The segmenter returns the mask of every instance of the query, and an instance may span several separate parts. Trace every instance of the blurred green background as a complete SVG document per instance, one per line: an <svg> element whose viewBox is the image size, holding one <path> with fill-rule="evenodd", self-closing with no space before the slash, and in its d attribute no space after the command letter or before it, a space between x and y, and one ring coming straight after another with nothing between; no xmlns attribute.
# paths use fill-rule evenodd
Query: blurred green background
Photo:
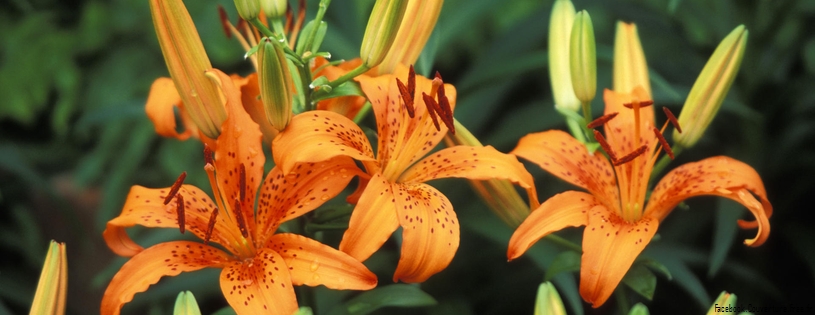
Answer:
<svg viewBox="0 0 815 315"><path fill-rule="evenodd" d="M181 171L189 171L187 182L208 188L202 168L201 144L157 137L143 110L150 83L167 73L153 29L147 1L119 0L10 0L0 6L0 257L0 314L27 313L50 238L67 243L69 267L68 314L95 314L107 283L125 260L110 253L100 236L106 221L118 215L130 185L169 186ZM662 223L658 237L643 254L665 265L674 279L658 276L652 302L628 290L627 303L645 302L654 314L703 314L722 289L738 294L740 306L815 305L815 230L811 221L814 208L805 198L812 195L815 171L815 39L815 1L658 0L573 1L577 9L587 9L594 23L598 50L598 88L610 87L614 25L617 20L636 22L649 65L655 101L679 114L687 92L720 39L741 23L750 31L748 47L740 72L721 111L700 143L680 156L670 167L716 155L728 155L751 164L762 176L775 211L769 241L757 249L740 244L755 232L738 230L734 220L750 216L740 205L712 198L694 198L675 211ZM552 0L447 0L436 30L419 62L421 69L439 70L458 90L457 118L483 141L507 153L527 133L566 126L553 107L547 68L547 31ZM561 249L543 240L521 259L506 263L506 245L511 232L459 179L435 182L450 198L462 223L462 244L451 266L420 286L438 302L435 306L387 311L408 314L531 314L538 285ZM191 289L207 314L226 306L217 284L218 269L163 280L124 308L124 314L169 314L178 291ZM214 67L247 75L252 69L236 41L225 38L217 14L217 5L224 5L234 22L237 18L232 1L186 1ZM329 33L323 47L336 58L355 58L373 0L334 0L328 11ZM579 299L575 273L561 273L553 279L571 314L610 314L619 311L615 297L596 311ZM391 240L365 264L378 274L380 286L389 284L398 256L398 246ZM571 187L528 164L537 182L541 201ZM319 287L311 292L318 314L324 314L354 292L333 292ZM179 237L176 230L131 230L133 238L145 245ZM341 230L318 235L327 243L337 245ZM570 229L560 235L579 242L580 229ZM309 1L309 16L314 14L317 1ZM598 113L603 105L596 98L594 108Z"/></svg>

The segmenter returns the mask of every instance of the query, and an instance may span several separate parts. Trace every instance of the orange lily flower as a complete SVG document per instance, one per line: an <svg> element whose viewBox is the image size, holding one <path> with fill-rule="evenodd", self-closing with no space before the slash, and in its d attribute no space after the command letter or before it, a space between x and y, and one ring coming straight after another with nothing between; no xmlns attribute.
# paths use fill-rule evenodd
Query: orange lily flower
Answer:
<svg viewBox="0 0 815 315"><path fill-rule="evenodd" d="M171 188L151 189L139 186L132 187L121 214L107 223L103 236L109 247L119 255L131 257L113 278L104 295L101 306L101 314L119 314L122 306L164 276L172 276L209 267L223 269L220 276L220 286L227 301L240 314L291 314L297 310L297 302L292 285L324 285L333 289L372 289L377 283L376 276L351 256L309 238L289 233L274 234L279 225L314 209L343 190L350 180L361 173L351 158L339 157L320 163L298 164L292 168L298 172L284 175L280 168L273 168L263 181L264 156L259 128L243 110L228 76L218 71L216 75L227 97L228 118L222 124L213 158L210 152L205 152L207 172L216 198L211 199L200 189L191 185L182 185L183 175ZM136 225L151 227L176 227L193 233L205 242L169 241L144 249L129 238L124 229ZM211 242L220 246L207 245Z"/></svg>
<svg viewBox="0 0 815 315"><path fill-rule="evenodd" d="M590 129L604 123L605 137L595 131L598 140L611 159L598 152L590 155L585 146L565 132L554 130L531 134L522 138L512 153L535 163L556 176L589 192L569 191L553 196L534 210L512 235L507 254L510 260L517 258L539 239L555 231L568 227L586 226L583 235L583 250L580 275L580 291L582 298L597 308L608 299L636 258L654 236L660 223L679 203L688 198L703 195L715 195L731 199L744 205L756 218L755 222L738 221L743 228L759 228L756 237L745 241L748 246L759 246L767 239L770 229L768 219L773 211L762 182L756 171L747 164L725 156L718 156L679 166L667 174L655 187L646 205L647 188L652 169L661 148L673 155L662 135L668 122L660 129L654 128L654 113L648 93L638 86L630 95L606 90L604 94L605 115L589 125ZM666 112L672 122L674 117Z"/></svg>
<svg viewBox="0 0 815 315"><path fill-rule="evenodd" d="M439 191L425 182L436 178L459 177L482 180L496 178L509 180L534 192L532 177L513 156L501 153L489 146L483 147L456 146L443 149L424 158L442 139L453 123L452 117L456 94L453 85L444 85L439 76L433 80L418 76L406 67L400 65L395 74L376 77L362 76L358 79L365 94L372 104L377 123L378 144L376 156L362 130L345 116L329 111L312 111L295 116L287 128L278 135L273 142L274 159L286 175L299 162L315 162L328 160L340 156L349 156L362 162L371 178L362 192L340 245L340 250L361 261L366 259L379 249L395 230L401 225L403 240L400 259L394 275L394 281L421 282L445 268L451 261L459 245L459 233L458 220L448 199ZM414 106L415 100L421 96L426 106ZM407 78L407 86L396 78Z"/></svg>

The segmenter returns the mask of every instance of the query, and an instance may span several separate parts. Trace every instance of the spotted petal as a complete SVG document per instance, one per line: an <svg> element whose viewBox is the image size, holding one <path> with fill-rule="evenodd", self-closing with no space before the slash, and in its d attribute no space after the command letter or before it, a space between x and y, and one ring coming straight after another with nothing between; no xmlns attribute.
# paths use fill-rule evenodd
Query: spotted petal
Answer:
<svg viewBox="0 0 815 315"><path fill-rule="evenodd" d="M754 239L745 240L745 244L752 246L760 246L767 238L771 229L768 220L772 213L772 206L769 201L761 178L753 168L743 162L724 156L717 156L680 166L668 173L655 187L652 193L646 209L645 215L654 217L661 221L682 201L691 197L703 195L715 195L731 199L744 205L753 215L756 219L756 224L741 224L745 227L758 227L757 235ZM753 195L759 197L760 203Z"/></svg>
<svg viewBox="0 0 815 315"><path fill-rule="evenodd" d="M298 305L292 284L290 273L284 259L274 250L267 248L260 248L252 259L240 261L234 261L223 268L220 277L220 283L221 289L229 305L239 314L258 314L291 315L298 309Z"/></svg>
<svg viewBox="0 0 815 315"><path fill-rule="evenodd" d="M603 304L610 296L638 256L653 237L658 227L659 221L647 216L636 222L632 223L625 222L601 204L589 210L588 223L583 234L583 254L581 259L580 278L580 293L584 300L592 304L595 309Z"/></svg>
<svg viewBox="0 0 815 315"><path fill-rule="evenodd" d="M508 259L512 260L517 258L527 251L537 241L553 232L560 230L567 227L576 227L586 225L588 221L588 211L600 203L589 193L574 191L568 191L554 196L544 202L527 217L516 230L513 234L510 240L507 255Z"/></svg>
<svg viewBox="0 0 815 315"><path fill-rule="evenodd" d="M368 290L374 288L377 283L377 277L361 263L347 254L314 240L296 234L285 233L272 235L268 247L277 251L283 258L289 268L293 284L313 286L322 285L332 289L343 290Z"/></svg>
<svg viewBox="0 0 815 315"><path fill-rule="evenodd" d="M410 283L423 281L447 267L453 258L459 245L460 233L458 220L452 206L447 197L433 187L426 184L394 184L397 216L403 229L403 240L400 258L393 281L401 280Z"/></svg>
<svg viewBox="0 0 815 315"><path fill-rule="evenodd" d="M635 100L640 101L650 100L650 96L643 88L638 86L630 93L619 93L609 90L604 90L605 114L618 113L616 117L604 124L605 135L608 139L610 145L618 157L622 157L638 148L634 139L635 129L635 117L634 110L625 107L624 104L630 103ZM640 132L640 145L647 145L650 153L655 147L656 141L652 129L655 125L654 118L654 106L649 106L640 109L640 120L639 124ZM647 168L645 174L650 174L652 163L645 163L649 159L636 159Z"/></svg>
<svg viewBox="0 0 815 315"><path fill-rule="evenodd" d="M184 120L186 130L182 133L178 133L176 129L176 117L174 111L174 107L178 107L183 113L183 107L181 99L174 83L171 78L161 77L154 81L149 92L145 108L148 117L153 123L156 131L159 135L167 137L174 137L180 140L185 140L189 138L197 128L191 121Z"/></svg>
<svg viewBox="0 0 815 315"><path fill-rule="evenodd" d="M370 180L362 194L350 218L349 225L343 236L339 249L360 261L364 261L380 248L391 235L399 227L399 222L396 217L396 198L393 186L381 174L375 174Z"/></svg>
<svg viewBox="0 0 815 315"><path fill-rule="evenodd" d="M273 127L266 116L265 109L263 104L259 97L260 93L258 84L257 73L253 73L245 78L241 78L235 75L231 76L236 86L240 91L241 97L241 102L245 111L259 127L262 134L263 134L264 144L270 144L273 138L278 134L278 130Z"/></svg>
<svg viewBox="0 0 815 315"><path fill-rule="evenodd" d="M164 276L175 276L183 272L194 271L209 267L221 267L231 259L228 254L216 248L193 242L183 241L161 243L148 248L128 260L114 276L104 293L101 304L101 315L119 315L123 305L131 301L136 293L143 292L151 285L156 283Z"/></svg>

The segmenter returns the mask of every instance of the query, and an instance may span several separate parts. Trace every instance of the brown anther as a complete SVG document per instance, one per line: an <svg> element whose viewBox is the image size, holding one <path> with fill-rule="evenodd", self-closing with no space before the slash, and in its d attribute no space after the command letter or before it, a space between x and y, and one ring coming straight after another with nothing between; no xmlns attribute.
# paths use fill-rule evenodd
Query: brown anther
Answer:
<svg viewBox="0 0 815 315"><path fill-rule="evenodd" d="M182 195L177 195L176 199L177 203L176 209L177 213L177 219L179 226L179 227L181 234L185 234L185 207L184 200Z"/></svg>
<svg viewBox="0 0 815 315"><path fill-rule="evenodd" d="M397 78L396 80L398 89L399 89L402 98L404 102L410 118L412 118L415 116L414 101L413 103L412 93L410 93L407 87Z"/></svg>
<svg viewBox="0 0 815 315"><path fill-rule="evenodd" d="M241 18L239 18L237 23L235 27L237 31L238 30L246 30L246 28L248 25L246 21ZM248 33L244 35L247 37L252 36L251 33Z"/></svg>
<svg viewBox="0 0 815 315"><path fill-rule="evenodd" d="M184 180L186 177L186 172L182 172L181 174L174 183L165 197L163 202L165 206L166 205L175 197L182 185Z"/></svg>
<svg viewBox="0 0 815 315"><path fill-rule="evenodd" d="M609 156L613 163L616 163L617 159L615 154L606 140L599 131L595 130L593 130L595 138L601 146L603 149Z"/></svg>
<svg viewBox="0 0 815 315"><path fill-rule="evenodd" d="M241 201L236 199L235 202L234 210L237 221L241 234L244 238L248 238L249 236L247 227L243 213L241 205Z"/></svg>
<svg viewBox="0 0 815 315"><path fill-rule="evenodd" d="M437 71L434 78L434 82L438 80L439 84L437 90L438 107L438 111L439 116L448 128L449 132L455 135L455 130L453 118L453 113L447 97L445 93L444 83L442 78L439 72Z"/></svg>
<svg viewBox="0 0 815 315"><path fill-rule="evenodd" d="M435 112L435 108L439 107L438 106L438 105L434 99L429 95L423 92L422 95L424 101L427 108L427 111L430 116L431 117L433 122L436 129L440 131L440 126L437 119Z"/></svg>
<svg viewBox="0 0 815 315"><path fill-rule="evenodd" d="M639 108L642 108L647 107L653 105L653 101L651 100L645 100L639 102ZM633 103L627 103L623 104L626 108L632 109L633 107Z"/></svg>
<svg viewBox="0 0 815 315"><path fill-rule="evenodd" d="M218 5L218 10L221 23L221 24L228 40L232 38L232 34L230 28L231 24L228 17L227 13L223 7L224 6Z"/></svg>
<svg viewBox="0 0 815 315"><path fill-rule="evenodd" d="M204 243L206 245L211 237L212 233L213 232L219 210L216 206L212 212L210 216L207 229L205 234Z"/></svg>
<svg viewBox="0 0 815 315"><path fill-rule="evenodd" d="M214 165L213 154L213 152L207 144L204 144L204 152L205 164Z"/></svg>
<svg viewBox="0 0 815 315"><path fill-rule="evenodd" d="M245 200L246 190L246 175L245 166L242 162L239 166L239 182L240 188L239 193L240 199L241 201Z"/></svg>
<svg viewBox="0 0 815 315"><path fill-rule="evenodd" d="M671 111L666 107L662 107L663 111L668 119L674 127L680 133L682 133L682 130L677 119Z"/></svg>
<svg viewBox="0 0 815 315"><path fill-rule="evenodd" d="M415 99L415 87L416 83L414 66L411 64L409 68L407 87L407 90L411 97L411 99Z"/></svg>
<svg viewBox="0 0 815 315"><path fill-rule="evenodd" d="M653 127L653 130L661 145L663 149L669 157L673 160L674 158L674 154L671 148L666 140L660 131L655 127Z"/></svg>
<svg viewBox="0 0 815 315"><path fill-rule="evenodd" d="M618 160L613 162L614 166L619 166L634 160L637 157L645 153L647 149L647 145L643 145L634 151L624 156Z"/></svg>
<svg viewBox="0 0 815 315"><path fill-rule="evenodd" d="M618 111L613 113L601 116L587 124L587 128L589 129L593 129L599 127L603 125L618 115Z"/></svg>
<svg viewBox="0 0 815 315"><path fill-rule="evenodd" d="M292 8L291 6L287 6L286 14L285 18L286 22L284 26L284 34L288 34L291 29L292 24L293 20L292 18L293 16Z"/></svg>

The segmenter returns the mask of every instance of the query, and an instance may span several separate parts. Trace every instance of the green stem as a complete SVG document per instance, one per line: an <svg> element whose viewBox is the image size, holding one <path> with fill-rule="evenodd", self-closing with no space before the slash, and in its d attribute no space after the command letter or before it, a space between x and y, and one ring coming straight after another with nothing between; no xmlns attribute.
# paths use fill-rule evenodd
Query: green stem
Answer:
<svg viewBox="0 0 815 315"><path fill-rule="evenodd" d="M359 75L364 73L370 69L362 63L361 65L349 72L333 81L327 83L328 89L323 88L314 92L315 94L312 98L321 98L324 94L329 92L340 85L354 78ZM317 88L316 86L313 88Z"/></svg>
<svg viewBox="0 0 815 315"><path fill-rule="evenodd" d="M331 1L332 0L321 0L319 6L317 14L312 22L313 27L305 39L302 47L307 50L307 49L311 48L317 32L324 16ZM305 53L304 51L300 53Z"/></svg>
<svg viewBox="0 0 815 315"><path fill-rule="evenodd" d="M581 125L581 121L576 120L571 118L572 117L566 117L566 119L567 125L570 131L575 138L582 143L586 143L586 136L584 135L584 131Z"/></svg>
<svg viewBox="0 0 815 315"><path fill-rule="evenodd" d="M656 178L656 177L660 175L662 171L672 160L669 156L663 155L661 159L655 164L652 170L650 180L653 182ZM673 150L674 156L678 156L684 149L680 146L674 143Z"/></svg>
<svg viewBox="0 0 815 315"><path fill-rule="evenodd" d="M288 45L284 43L286 42L285 36L278 36L272 31L263 24L258 18L248 22L260 31L264 36L272 38L277 41L276 45L280 45L285 53L294 59L295 64L299 63L299 65L305 65L301 57L288 47ZM283 39L283 44L278 40Z"/></svg>
<svg viewBox="0 0 815 315"><path fill-rule="evenodd" d="M301 86L303 93L305 105L308 111L316 109L316 104L313 104L312 99L312 95L310 87L310 83L312 82L312 74L308 66L304 65L303 67L298 67L300 74L301 82Z"/></svg>
<svg viewBox="0 0 815 315"><path fill-rule="evenodd" d="M365 103L354 118L354 122L358 124L362 121L361 120L365 118L370 111L372 107L372 105L370 102L366 101Z"/></svg>
<svg viewBox="0 0 815 315"><path fill-rule="evenodd" d="M570 250L580 253L582 253L582 247L566 239L561 237L554 234L550 234L545 237L546 241L547 240L558 245Z"/></svg>

